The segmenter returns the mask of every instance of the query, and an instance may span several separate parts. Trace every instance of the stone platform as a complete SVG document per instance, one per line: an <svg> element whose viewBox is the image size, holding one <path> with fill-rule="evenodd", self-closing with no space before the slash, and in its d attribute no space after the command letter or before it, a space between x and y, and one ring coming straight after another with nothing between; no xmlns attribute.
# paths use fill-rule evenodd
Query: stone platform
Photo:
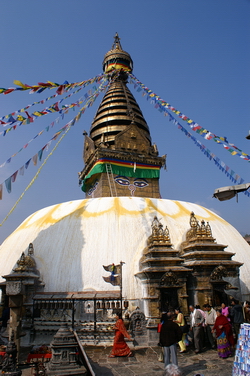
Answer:
<svg viewBox="0 0 250 376"><path fill-rule="evenodd" d="M133 350L135 355L134 357L128 358L107 358L111 350L111 347L101 347L89 346L84 348L92 366L96 376L154 376L163 376L164 364L157 359L162 348L156 347L147 348L143 347L137 347ZM234 356L224 360L219 358L216 350L205 350L200 354L195 354L193 350L189 349L185 354L180 354L178 350L178 358L179 366L183 372L183 376L193 376L197 373L206 376L231 376ZM22 365L22 376L31 376L31 371L30 366Z"/></svg>

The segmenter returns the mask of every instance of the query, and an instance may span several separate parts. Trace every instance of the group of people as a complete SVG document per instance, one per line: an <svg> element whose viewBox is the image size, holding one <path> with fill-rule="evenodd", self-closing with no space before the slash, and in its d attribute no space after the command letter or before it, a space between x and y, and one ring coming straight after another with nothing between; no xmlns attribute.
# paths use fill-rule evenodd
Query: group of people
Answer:
<svg viewBox="0 0 250 376"><path fill-rule="evenodd" d="M170 364L170 357L172 364L178 366L177 353L177 342L180 349L180 353L186 352L186 339L187 333L192 338L196 354L202 352L204 346L205 338L212 349L217 349L219 358L225 358L232 356L234 347L239 333L240 325L244 322L250 323L250 303L246 301L243 308L237 300L232 300L230 309L223 302L218 309L212 308L210 304L205 304L202 309L198 306L189 306L190 315L189 324L189 330L185 320L184 315L181 313L180 308L176 308L174 312L169 312L162 316L162 323L160 335L160 343L163 347L165 368Z"/></svg>
<svg viewBox="0 0 250 376"><path fill-rule="evenodd" d="M193 333L193 338L194 342L195 352L198 353L202 351L204 342L204 335L206 334L209 343L212 349L215 349L217 344L217 349L219 357L226 358L232 355L232 350L234 346L235 342L232 330L231 324L226 316L222 314L222 308L213 309L209 304L205 304L202 311L199 307L190 306L189 308L191 313L190 316L190 321L191 325L190 329ZM214 334L216 337L216 344L215 339Z"/></svg>
<svg viewBox="0 0 250 376"><path fill-rule="evenodd" d="M163 349L165 369L172 368L178 369L177 348L178 343L181 353L186 352L186 340L187 332L193 339L195 353L201 353L204 346L204 340L205 336L212 349L217 349L219 358L226 358L232 355L234 346L238 336L241 323L246 322L250 323L250 303L246 301L243 308L236 300L232 300L230 309L223 302L220 308L214 309L209 304L205 304L202 309L198 306L189 305L190 317L188 326L183 314L179 308L163 314L160 327L160 343ZM131 339L122 319L120 312L117 316L117 320L113 328L115 332L114 342L110 357L125 356L133 356L132 352L125 340L125 337Z"/></svg>
<svg viewBox="0 0 250 376"><path fill-rule="evenodd" d="M205 304L202 311L199 306L194 307L192 306L189 307L191 313L190 316L191 331L193 331L193 335L195 350L196 353L201 352L204 344L204 333L212 349L217 347L219 357L224 358L232 355L232 352L239 333L240 325L247 319L244 319L244 309L248 314L248 302L246 303L246 307L243 308L236 300L232 300L230 308L225 305L225 303L222 303L220 308L214 309L208 304ZM216 344L215 341L215 336L216 338Z"/></svg>

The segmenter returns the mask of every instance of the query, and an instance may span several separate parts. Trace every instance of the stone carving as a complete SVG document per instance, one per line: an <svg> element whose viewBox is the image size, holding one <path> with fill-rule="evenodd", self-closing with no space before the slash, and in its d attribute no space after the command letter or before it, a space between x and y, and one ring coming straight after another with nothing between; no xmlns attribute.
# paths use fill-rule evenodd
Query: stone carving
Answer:
<svg viewBox="0 0 250 376"><path fill-rule="evenodd" d="M6 294L9 295L17 295L21 293L22 291L22 282L20 281L8 281L6 284Z"/></svg>
<svg viewBox="0 0 250 376"><path fill-rule="evenodd" d="M6 347L6 353L4 356L3 362L2 365L2 373L6 373L10 375L17 376L21 375L23 373L19 370L17 370L17 348L13 340L13 336L12 334L12 339L8 343Z"/></svg>
<svg viewBox="0 0 250 376"><path fill-rule="evenodd" d="M228 276L228 272L225 266L220 265L216 267L211 274L210 278L212 282L213 281L219 281L223 282L224 281L223 278Z"/></svg>
<svg viewBox="0 0 250 376"><path fill-rule="evenodd" d="M136 309L131 315L130 318L130 328L132 332L133 335L142 335L145 333L146 327L146 321L144 313L137 308Z"/></svg>
<svg viewBox="0 0 250 376"><path fill-rule="evenodd" d="M179 282L176 276L173 272L169 271L164 274L160 281L160 286L163 287L174 287L179 286Z"/></svg>

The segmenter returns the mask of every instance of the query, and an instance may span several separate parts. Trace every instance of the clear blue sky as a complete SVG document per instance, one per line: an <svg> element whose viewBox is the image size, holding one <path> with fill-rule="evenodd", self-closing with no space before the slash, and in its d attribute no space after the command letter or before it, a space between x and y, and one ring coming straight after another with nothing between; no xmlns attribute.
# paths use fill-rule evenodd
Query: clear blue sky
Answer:
<svg viewBox="0 0 250 376"><path fill-rule="evenodd" d="M1 64L0 87L12 87L15 79L31 85L42 81L65 82L78 82L93 77L102 72L102 62L105 53L111 48L115 32L119 33L123 49L129 52L134 62L134 73L140 81L180 111L216 135L223 136L245 152L250 154L250 142L245 138L250 128L250 0L139 0L115 1L55 0L51 1L13 0L1 2L1 24L0 28ZM153 142L157 144L160 154L167 154L167 172L161 172L161 193L163 198L197 203L213 210L237 228L243 235L250 232L249 210L250 198L241 193L238 204L235 199L222 203L211 197L215 188L232 185L231 181L174 125L129 85L143 112L150 129ZM81 119L69 132L12 214L0 229L0 243L29 215L42 208L57 203L84 198L83 193L78 186L78 171L82 171L83 130L89 130L101 98L99 98L92 108L88 109ZM0 165L59 116L52 114L42 117L33 123L21 126L4 137L0 135ZM0 184L9 177L46 144L55 132L77 113L71 111L65 120L61 120L54 128L30 143L29 147L13 158L11 163L0 169ZM26 92L15 92L8 95L0 95L0 117L55 94L54 90L31 95ZM246 182L250 181L250 164L226 151L213 141L206 141L193 131L194 136L243 178ZM8 194L4 188L3 199L0 203L0 221L2 221L31 180L41 163L35 167L31 164L23 176L17 176L16 182L12 184L12 193ZM68 104L80 98L87 90L82 91L62 103ZM44 105L34 106L31 110L41 110L51 102ZM186 122L181 124L189 130ZM52 143L49 151L56 144Z"/></svg>

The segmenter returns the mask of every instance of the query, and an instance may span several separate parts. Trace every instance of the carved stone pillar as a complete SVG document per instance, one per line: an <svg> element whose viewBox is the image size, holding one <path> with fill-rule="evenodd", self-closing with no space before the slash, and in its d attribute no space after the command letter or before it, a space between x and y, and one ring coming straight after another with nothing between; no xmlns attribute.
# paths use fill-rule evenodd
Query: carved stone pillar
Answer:
<svg viewBox="0 0 250 376"><path fill-rule="evenodd" d="M20 340L21 334L22 318L26 319L26 311L28 307L28 311L31 316L32 298L33 293L40 290L44 287L39 278L39 273L36 268L36 263L33 257L34 251L32 242L30 243L28 249L28 254L23 253L17 262L17 265L10 274L3 276L6 280L5 287L3 283L2 284L6 289L6 294L9 298L10 318L10 334L13 333L14 339L17 346L18 353L19 355ZM28 339L26 345L30 344Z"/></svg>
<svg viewBox="0 0 250 376"><path fill-rule="evenodd" d="M10 318L9 325L9 340L11 340L11 336L17 347L17 353L19 354L20 347L21 327L22 312L23 298L23 290L21 281L8 281L6 284L6 293L9 297Z"/></svg>

